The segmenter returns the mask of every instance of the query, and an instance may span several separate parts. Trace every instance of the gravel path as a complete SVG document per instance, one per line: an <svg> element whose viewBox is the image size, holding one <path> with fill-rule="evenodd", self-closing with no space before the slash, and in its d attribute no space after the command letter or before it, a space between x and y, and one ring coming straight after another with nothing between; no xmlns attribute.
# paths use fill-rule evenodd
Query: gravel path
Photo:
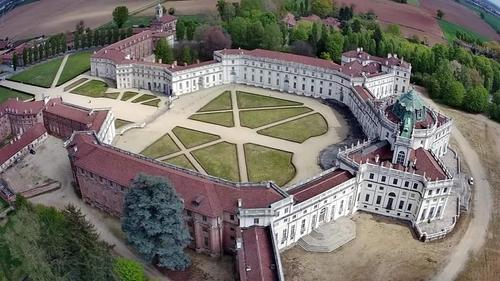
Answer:
<svg viewBox="0 0 500 281"><path fill-rule="evenodd" d="M57 72L55 77L52 83L51 88L57 87L56 86L59 80L61 74L64 68L66 63L69 56L70 55L66 54L63 59L59 67L58 72Z"/></svg>

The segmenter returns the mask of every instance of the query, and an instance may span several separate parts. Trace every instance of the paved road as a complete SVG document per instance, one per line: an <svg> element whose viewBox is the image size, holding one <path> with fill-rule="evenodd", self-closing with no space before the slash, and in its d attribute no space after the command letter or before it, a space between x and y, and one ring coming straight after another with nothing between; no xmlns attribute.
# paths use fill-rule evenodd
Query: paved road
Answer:
<svg viewBox="0 0 500 281"><path fill-rule="evenodd" d="M470 252L477 252L484 245L489 223L491 216L493 204L492 200L491 187L487 179L487 173L480 160L479 156L459 130L455 126L452 131L452 135L457 142L462 154L463 159L471 169L471 173L475 180L474 193L474 199L472 213L472 218L468 227L464 235L458 244L453 249L449 256L445 266L436 274L432 280L439 281L454 280L463 269L470 256ZM425 98L426 103L438 109L438 107L434 102L427 98Z"/></svg>

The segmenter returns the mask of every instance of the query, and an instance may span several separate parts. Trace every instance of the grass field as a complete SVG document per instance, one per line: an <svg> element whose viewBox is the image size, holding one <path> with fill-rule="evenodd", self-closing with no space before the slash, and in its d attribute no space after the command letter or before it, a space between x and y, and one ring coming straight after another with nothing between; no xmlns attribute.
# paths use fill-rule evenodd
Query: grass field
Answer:
<svg viewBox="0 0 500 281"><path fill-rule="evenodd" d="M143 26L144 27L149 27L151 22L153 18L152 16L129 16L128 20L124 23L123 28L127 28L136 26L139 27ZM111 28L116 27L116 25L113 20L99 27L99 29L104 28Z"/></svg>
<svg viewBox="0 0 500 281"><path fill-rule="evenodd" d="M303 105L302 103L276 98L245 92L237 91L237 101L239 109L254 108L268 107L281 106L294 106Z"/></svg>
<svg viewBox="0 0 500 281"><path fill-rule="evenodd" d="M224 110L228 110L232 109L231 93L230 91L226 91L221 94L212 100L200 109L198 112L204 112L213 111Z"/></svg>
<svg viewBox="0 0 500 281"><path fill-rule="evenodd" d="M142 151L139 153L141 154L148 157L153 158L157 158L171 154L180 151L179 147L178 147L172 139L169 134L165 134L147 147Z"/></svg>
<svg viewBox="0 0 500 281"><path fill-rule="evenodd" d="M459 25L443 20L438 20L438 22L443 32L445 37L448 42L453 42L456 38L456 32L459 31L467 33L470 36L477 39L481 40L482 42L489 41L489 39L482 35L473 31L467 29Z"/></svg>
<svg viewBox="0 0 500 281"><path fill-rule="evenodd" d="M132 103L138 103L153 99L154 98L158 97L157 96L148 94L144 94L142 95L137 98L133 100L132 99Z"/></svg>
<svg viewBox="0 0 500 281"><path fill-rule="evenodd" d="M101 97L113 98L113 95L112 95L108 97L105 93L108 88L107 84L104 82L97 80L92 80L88 82L71 91L71 93L90 97L95 98L103 98Z"/></svg>
<svg viewBox="0 0 500 281"><path fill-rule="evenodd" d="M69 56L64 67L57 83L57 86L61 85L90 69L90 57L93 52L87 51L73 54Z"/></svg>
<svg viewBox="0 0 500 281"><path fill-rule="evenodd" d="M259 134L265 135L295 142L302 143L308 139L312 137L321 135L326 133L328 129L328 126L326 121L322 115L318 113L316 113L307 116L264 129L258 131Z"/></svg>
<svg viewBox="0 0 500 281"><path fill-rule="evenodd" d="M188 169L195 171L197 171L196 169L186 156L187 155L182 154L177 156L164 160L164 162L175 165L176 166Z"/></svg>
<svg viewBox="0 0 500 281"><path fill-rule="evenodd" d="M122 101L127 101L134 97L135 96L139 94L135 92L126 91L121 98Z"/></svg>
<svg viewBox="0 0 500 281"><path fill-rule="evenodd" d="M246 161L246 164L249 180L253 182L259 182L271 180L274 181L277 185L282 186L291 180L295 175L296 171L292 161L293 153L272 148L249 143L244 144L244 149Z"/></svg>
<svg viewBox="0 0 500 281"><path fill-rule="evenodd" d="M500 17L487 12L465 1L460 1L459 3L465 6L479 14L479 16L482 12L484 16L483 20L495 30L495 31L500 32Z"/></svg>
<svg viewBox="0 0 500 281"><path fill-rule="evenodd" d="M220 136L199 131L178 126L172 129L172 131L175 135L182 143L186 148L192 148L206 143L220 139Z"/></svg>
<svg viewBox="0 0 500 281"><path fill-rule="evenodd" d="M152 106L155 107L159 107L159 104L161 100L159 99L153 99L155 100L151 100L147 102L141 103L144 105Z"/></svg>
<svg viewBox="0 0 500 281"><path fill-rule="evenodd" d="M199 121L218 125L228 127L234 127L234 121L233 112L231 111L229 112L219 112L213 113L195 114L190 116L189 119L195 120Z"/></svg>
<svg viewBox="0 0 500 281"><path fill-rule="evenodd" d="M121 93L117 92L111 92L109 93L105 93L105 95L104 93L105 97L112 99L116 99L119 95Z"/></svg>
<svg viewBox="0 0 500 281"><path fill-rule="evenodd" d="M9 204L1 198L0 199L0 212L1 212L9 206Z"/></svg>
<svg viewBox="0 0 500 281"><path fill-rule="evenodd" d="M89 79L86 78L81 78L76 81L65 87L64 87L63 91L68 91L85 82Z"/></svg>
<svg viewBox="0 0 500 281"><path fill-rule="evenodd" d="M11 98L18 98L21 100L28 100L33 98L33 95L28 94L4 87L0 86L0 103L2 103L8 99Z"/></svg>
<svg viewBox="0 0 500 281"><path fill-rule="evenodd" d="M115 119L115 128L117 128L117 129L129 124L134 123L126 120L120 119L116 118L118 119Z"/></svg>
<svg viewBox="0 0 500 281"><path fill-rule="evenodd" d="M312 109L305 107L294 107L290 108L269 109L255 110L248 110L239 112L241 126L251 128L257 128L266 125L295 116L306 113L312 111Z"/></svg>
<svg viewBox="0 0 500 281"><path fill-rule="evenodd" d="M50 87L56 75L62 61L62 58L57 58L44 63L38 64L23 71L8 79L14 81L47 88Z"/></svg>
<svg viewBox="0 0 500 281"><path fill-rule="evenodd" d="M222 142L193 151L192 154L199 163L208 174L233 181L238 181L240 180L238 164L237 151L236 145L228 142Z"/></svg>
<svg viewBox="0 0 500 281"><path fill-rule="evenodd" d="M420 6L420 4L419 0L407 0L407 3L411 5L418 6Z"/></svg>

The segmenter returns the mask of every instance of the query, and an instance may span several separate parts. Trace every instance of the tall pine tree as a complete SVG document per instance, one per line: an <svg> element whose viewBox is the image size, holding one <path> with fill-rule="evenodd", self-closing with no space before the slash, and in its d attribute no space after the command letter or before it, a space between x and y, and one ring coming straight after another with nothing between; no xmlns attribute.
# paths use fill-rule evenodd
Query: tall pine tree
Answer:
<svg viewBox="0 0 500 281"><path fill-rule="evenodd" d="M177 195L171 184L164 178L140 174L134 180L130 190L126 196L123 216L122 221L122 229L127 235L128 242L133 245L146 260L159 266L174 270L182 270L186 268L191 264L189 258L184 252L184 248L189 244L191 239L183 218L183 204Z"/></svg>

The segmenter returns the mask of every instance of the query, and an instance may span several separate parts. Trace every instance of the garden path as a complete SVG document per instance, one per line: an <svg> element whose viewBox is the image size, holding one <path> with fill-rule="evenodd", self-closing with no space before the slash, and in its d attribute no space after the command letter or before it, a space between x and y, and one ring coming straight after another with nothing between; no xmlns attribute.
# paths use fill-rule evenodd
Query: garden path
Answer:
<svg viewBox="0 0 500 281"><path fill-rule="evenodd" d="M54 79L52 83L51 88L57 87L56 86L57 84L62 72L64 68L66 63L69 56L70 55L66 54L63 59L61 63Z"/></svg>

